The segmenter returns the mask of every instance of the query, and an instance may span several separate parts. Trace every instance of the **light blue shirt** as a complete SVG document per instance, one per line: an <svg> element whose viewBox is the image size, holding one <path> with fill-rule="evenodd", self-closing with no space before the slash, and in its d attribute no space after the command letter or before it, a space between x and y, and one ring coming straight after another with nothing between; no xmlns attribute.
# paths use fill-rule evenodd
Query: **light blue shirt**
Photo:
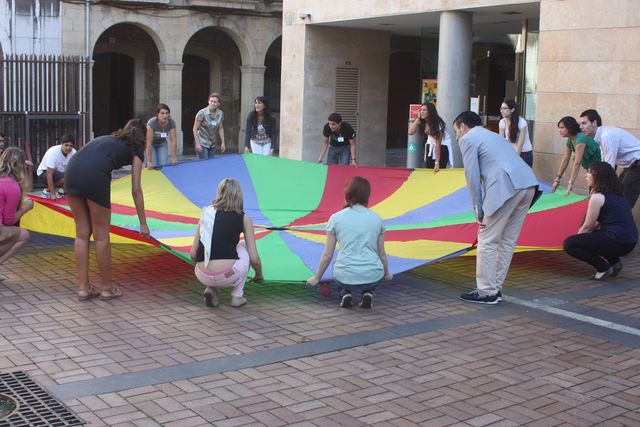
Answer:
<svg viewBox="0 0 640 427"><path fill-rule="evenodd" d="M381 280L384 274L384 269L377 250L377 242L380 235L384 233L384 227L381 217L364 206L356 205L344 209L332 215L329 220L327 227L327 232L335 234L339 246L339 250L333 271L334 278L340 282L351 285L366 284Z"/></svg>

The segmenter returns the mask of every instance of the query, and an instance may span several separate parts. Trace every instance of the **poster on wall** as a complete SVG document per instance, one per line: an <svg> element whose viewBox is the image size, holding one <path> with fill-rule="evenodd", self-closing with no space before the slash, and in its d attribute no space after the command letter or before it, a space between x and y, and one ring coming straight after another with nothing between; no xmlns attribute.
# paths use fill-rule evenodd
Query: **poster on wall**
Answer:
<svg viewBox="0 0 640 427"><path fill-rule="evenodd" d="M422 79L422 103L430 102L437 106L437 79Z"/></svg>

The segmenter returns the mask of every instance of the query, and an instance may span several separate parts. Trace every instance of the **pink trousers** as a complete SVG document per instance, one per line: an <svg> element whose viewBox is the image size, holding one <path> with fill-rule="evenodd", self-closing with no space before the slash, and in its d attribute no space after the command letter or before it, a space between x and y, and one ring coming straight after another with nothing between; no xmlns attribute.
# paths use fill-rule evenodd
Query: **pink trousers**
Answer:
<svg viewBox="0 0 640 427"><path fill-rule="evenodd" d="M239 259L228 269L223 271L211 272L203 269L196 265L195 270L195 274L198 280L207 287L217 288L232 287L231 296L236 297L242 297L244 286L250 265L248 252L247 252L244 241L240 241L236 248Z"/></svg>

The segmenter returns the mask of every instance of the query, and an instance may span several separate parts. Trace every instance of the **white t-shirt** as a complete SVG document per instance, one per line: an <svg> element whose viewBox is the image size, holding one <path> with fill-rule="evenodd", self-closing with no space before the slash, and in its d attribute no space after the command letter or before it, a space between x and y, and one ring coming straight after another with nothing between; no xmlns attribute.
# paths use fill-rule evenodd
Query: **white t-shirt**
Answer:
<svg viewBox="0 0 640 427"><path fill-rule="evenodd" d="M527 123L525 119L520 116L518 123L518 128L520 132L525 132L525 137L522 149L522 152L527 152L532 151L532 146L531 141L529 135ZM499 123L499 129L504 131L504 135L508 142L512 142L509 139L510 134L509 129L506 124L506 119L502 118Z"/></svg>
<svg viewBox="0 0 640 427"><path fill-rule="evenodd" d="M76 152L75 148L65 157L62 152L61 145L57 145L49 148L46 152L37 170L37 175L40 176L50 168L54 169L59 172L63 172L65 171L69 161Z"/></svg>
<svg viewBox="0 0 640 427"><path fill-rule="evenodd" d="M435 150L436 140L433 136L429 135L425 144L425 152L424 161L428 158L436 159L436 155ZM451 168L455 167L454 162L453 150L452 148L451 139L447 132L444 133L444 138L440 144L448 148L449 157L447 167Z"/></svg>

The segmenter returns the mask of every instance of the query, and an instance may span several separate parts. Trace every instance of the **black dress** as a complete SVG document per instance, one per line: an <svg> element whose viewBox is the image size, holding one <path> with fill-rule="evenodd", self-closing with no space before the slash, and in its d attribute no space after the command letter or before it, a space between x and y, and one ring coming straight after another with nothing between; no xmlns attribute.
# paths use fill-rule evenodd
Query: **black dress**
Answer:
<svg viewBox="0 0 640 427"><path fill-rule="evenodd" d="M113 170L117 170L126 165L131 165L134 155L144 160L143 144L137 149L127 144L126 140L110 136L103 136L94 139L77 152L70 160L65 172L65 181L64 188L66 194L79 196L89 199L106 208L110 209L111 205L110 200L111 174Z"/></svg>

